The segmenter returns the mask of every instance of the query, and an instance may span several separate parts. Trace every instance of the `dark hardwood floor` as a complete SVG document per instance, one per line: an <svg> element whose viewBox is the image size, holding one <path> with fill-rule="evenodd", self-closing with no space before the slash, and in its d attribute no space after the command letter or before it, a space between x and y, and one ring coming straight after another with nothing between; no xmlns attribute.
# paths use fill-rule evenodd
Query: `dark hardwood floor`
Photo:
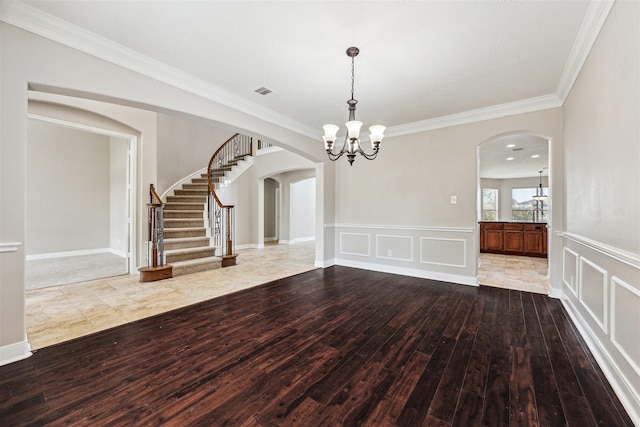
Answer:
<svg viewBox="0 0 640 427"><path fill-rule="evenodd" d="M30 358L0 368L0 425L103 425L312 426L395 426L633 426L559 302L538 294L483 287L478 288L342 267L312 271L39 350Z"/></svg>

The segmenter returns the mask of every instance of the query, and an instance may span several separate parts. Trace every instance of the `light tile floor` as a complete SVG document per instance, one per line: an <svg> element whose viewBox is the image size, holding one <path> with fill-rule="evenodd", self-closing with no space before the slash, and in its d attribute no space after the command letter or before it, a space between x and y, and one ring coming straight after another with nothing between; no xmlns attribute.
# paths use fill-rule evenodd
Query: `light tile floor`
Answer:
<svg viewBox="0 0 640 427"><path fill-rule="evenodd" d="M37 349L174 309L314 269L315 244L311 242L292 245L268 245L263 249L238 250L238 266L192 274L155 282L140 283L138 275L129 275L26 291L27 334L32 349Z"/></svg>
<svg viewBox="0 0 640 427"><path fill-rule="evenodd" d="M141 283L137 275L117 277L26 291L27 331L29 342L34 350L102 330L254 286L314 269L315 246L313 242L291 245L268 245L263 249L248 249L239 251L238 266L203 272L155 282ZM486 254L482 254L478 277L480 284L543 293L548 293L547 264L545 259Z"/></svg>
<svg viewBox="0 0 640 427"><path fill-rule="evenodd" d="M513 289L517 290L537 293L548 294L550 288L550 284L548 276L548 262L546 258L540 258L482 253L480 256L480 262L478 270L478 280L481 285Z"/></svg>

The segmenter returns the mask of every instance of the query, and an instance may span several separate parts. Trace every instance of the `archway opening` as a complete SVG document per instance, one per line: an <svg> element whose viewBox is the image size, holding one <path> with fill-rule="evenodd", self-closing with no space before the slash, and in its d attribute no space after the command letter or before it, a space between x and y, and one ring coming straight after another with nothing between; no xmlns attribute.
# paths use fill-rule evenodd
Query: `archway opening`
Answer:
<svg viewBox="0 0 640 427"><path fill-rule="evenodd" d="M548 294L550 290L549 277L549 225L551 216L550 159L550 137L533 132L524 131L498 135L483 142L477 148L478 170L477 184L478 196L477 216L478 224L478 282L483 285L515 289Z"/></svg>

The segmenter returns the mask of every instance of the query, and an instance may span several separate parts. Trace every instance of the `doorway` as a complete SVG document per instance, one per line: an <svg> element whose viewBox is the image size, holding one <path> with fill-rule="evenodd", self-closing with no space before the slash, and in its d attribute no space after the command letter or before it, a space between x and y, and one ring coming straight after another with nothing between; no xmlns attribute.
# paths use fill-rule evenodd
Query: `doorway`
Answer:
<svg viewBox="0 0 640 427"><path fill-rule="evenodd" d="M26 252L25 289L30 290L128 274L135 268L134 252L134 197L136 137L31 115L29 115L27 136L26 233L25 248Z"/></svg>
<svg viewBox="0 0 640 427"><path fill-rule="evenodd" d="M271 178L264 178L264 242L267 243L278 242L279 238L279 212L280 186L278 182Z"/></svg>
<svg viewBox="0 0 640 427"><path fill-rule="evenodd" d="M551 193L550 182L550 137L530 132L518 132L499 135L484 142L477 147L478 171L478 204L477 217L479 226L478 269L478 282L482 285L501 287L548 294L550 290L548 261L549 247Z"/></svg>

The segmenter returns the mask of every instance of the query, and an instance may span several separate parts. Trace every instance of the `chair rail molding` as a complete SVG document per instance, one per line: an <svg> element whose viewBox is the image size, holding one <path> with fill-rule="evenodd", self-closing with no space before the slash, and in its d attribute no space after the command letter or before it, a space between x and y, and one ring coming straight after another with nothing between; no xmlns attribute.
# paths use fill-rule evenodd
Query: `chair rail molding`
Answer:
<svg viewBox="0 0 640 427"><path fill-rule="evenodd" d="M13 252L17 251L22 244L21 242L0 242L0 253L7 252Z"/></svg>

